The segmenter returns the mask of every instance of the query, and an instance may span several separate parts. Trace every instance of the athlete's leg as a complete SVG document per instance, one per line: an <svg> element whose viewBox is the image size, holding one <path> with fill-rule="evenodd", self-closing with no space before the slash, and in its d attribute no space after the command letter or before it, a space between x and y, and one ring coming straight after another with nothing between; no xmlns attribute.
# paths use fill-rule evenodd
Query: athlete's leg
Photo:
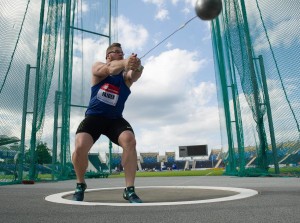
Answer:
<svg viewBox="0 0 300 223"><path fill-rule="evenodd" d="M80 124L76 132L75 143L75 149L72 155L72 160L74 167L76 173L77 181L75 192L73 195L73 200L78 201L84 201L84 193L87 187L84 177L86 171L88 166L88 153L96 140L100 137L101 133L101 126L99 122L101 122L100 118L92 116L87 116Z"/></svg>
<svg viewBox="0 0 300 223"><path fill-rule="evenodd" d="M92 137L91 135L87 133L82 132L76 134L75 143L75 149L72 155L72 160L76 174L78 183L85 183L84 177L86 170L88 166L88 153L92 146L94 142Z"/></svg>
<svg viewBox="0 0 300 223"><path fill-rule="evenodd" d="M135 137L132 131L130 131L126 130L121 133L118 139L118 141L119 145L123 148L122 161L122 166L124 167L125 179L126 187L134 186L135 177L136 175L137 165L137 161L136 142Z"/></svg>
<svg viewBox="0 0 300 223"><path fill-rule="evenodd" d="M136 195L134 186L136 173L137 169L137 162L136 141L135 136L132 128L128 122L124 118L120 118L112 121L111 120L110 131L106 132L107 136L116 144L120 145L123 149L122 160L122 166L124 167L125 179L126 188L124 190L123 194L123 198L127 200L131 203L142 203L142 200Z"/></svg>

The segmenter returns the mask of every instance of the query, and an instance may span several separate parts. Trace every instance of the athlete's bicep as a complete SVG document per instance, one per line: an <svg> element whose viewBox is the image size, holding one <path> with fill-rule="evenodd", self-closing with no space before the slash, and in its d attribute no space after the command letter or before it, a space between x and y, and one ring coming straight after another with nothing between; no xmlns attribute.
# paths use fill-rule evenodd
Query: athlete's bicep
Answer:
<svg viewBox="0 0 300 223"><path fill-rule="evenodd" d="M101 77L105 77L109 75L109 73L107 65L104 63L98 62L94 64L92 68L92 73L94 76Z"/></svg>

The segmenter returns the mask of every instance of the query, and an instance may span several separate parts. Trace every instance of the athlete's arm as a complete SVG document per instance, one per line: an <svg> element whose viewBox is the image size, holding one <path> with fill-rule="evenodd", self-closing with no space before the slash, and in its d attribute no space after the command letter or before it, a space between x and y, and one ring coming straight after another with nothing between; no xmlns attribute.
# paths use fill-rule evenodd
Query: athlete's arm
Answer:
<svg viewBox="0 0 300 223"><path fill-rule="evenodd" d="M128 86L129 87L141 77L144 67L141 65L135 70L131 70L126 73L125 74L125 81Z"/></svg>
<svg viewBox="0 0 300 223"><path fill-rule="evenodd" d="M128 66L128 59L124 59L122 60L118 60L110 61L106 63L98 62L95 63L92 68L92 72L93 76L96 76L100 78L104 78L110 75L116 75L118 74Z"/></svg>
<svg viewBox="0 0 300 223"><path fill-rule="evenodd" d="M110 75L117 75L123 70L127 71L131 70L135 70L137 69L139 65L137 61L136 54L132 54L129 58L125 59L112 60L109 58L107 58L107 63L98 62L93 65L92 69L92 73L95 80L92 82L98 82Z"/></svg>
<svg viewBox="0 0 300 223"><path fill-rule="evenodd" d="M97 84L106 78L107 76L112 75L118 75L120 72L128 67L129 59L116 60L110 61L108 58L107 63L97 62L93 65L92 70L92 85L96 85Z"/></svg>

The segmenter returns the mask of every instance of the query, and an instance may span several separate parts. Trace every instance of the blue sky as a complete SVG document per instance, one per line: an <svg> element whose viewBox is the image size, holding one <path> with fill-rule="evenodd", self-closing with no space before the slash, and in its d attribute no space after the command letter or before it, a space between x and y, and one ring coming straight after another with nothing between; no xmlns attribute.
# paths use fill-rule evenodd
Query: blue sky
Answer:
<svg viewBox="0 0 300 223"><path fill-rule="evenodd" d="M132 92L125 107L124 116L132 125L136 135L138 152L158 152L162 154L167 151L173 151L178 152L178 146L187 145L207 144L209 149L221 147L219 119L213 57L209 23L196 18L182 29L147 55L142 61L145 68L142 77L131 88ZM124 52L128 55L133 52L141 56L169 35L195 16L194 6L196 0L119 0L118 5L118 15L116 19L118 26L116 41L122 44ZM73 76L72 104L80 104L78 100L83 98L83 104L87 105L90 95L90 81L92 64L98 61L105 61L105 53L108 43L97 36L87 35L81 36L76 30L74 35ZM28 31L21 37L29 41L31 45L21 42L18 49L26 62L34 65L37 41L30 41L37 38L38 21L30 19L39 17L40 0L31 0L29 6L29 16L24 25ZM107 25L104 20L99 19L95 16L100 14L101 10L106 11L99 4L99 0L83 0L78 2L82 7L82 15L75 19L75 23L83 17L84 27L93 31L107 31ZM83 118L85 110L71 109L70 134L71 152L74 148L74 141L76 129ZM12 23L21 24L27 1L18 0L19 8L13 13L7 12L0 17L8 20L8 26ZM42 140L48 142L51 146L53 131L53 115L50 111L50 116L45 118ZM107 137L102 137L92 148L91 152L107 152L108 142ZM12 128L10 135L19 135L19 121L16 120L10 124L18 127ZM114 146L114 152L122 152L120 148ZM57 84L57 76L54 76L52 82ZM53 103L50 99L48 104L52 109ZM56 59L58 64L59 56L57 52ZM78 90L83 85L83 91ZM51 89L51 93L58 89ZM29 54L28 47L32 48ZM28 55L33 55L29 59Z"/></svg>
<svg viewBox="0 0 300 223"><path fill-rule="evenodd" d="M125 108L124 117L132 124L136 135L138 152L160 152L173 151L178 152L178 146L184 145L207 144L209 149L221 148L220 129L213 57L209 23L196 18L185 27L146 56L142 61L145 68L142 77L131 88L132 93ZM128 55L134 52L141 56L189 20L195 16L194 6L196 0L119 0L118 5L118 17L113 19L119 24L115 40L122 43L124 52ZM255 35L253 43L255 52L265 53L269 51L270 45L276 50L275 55L281 59L280 71L287 75L284 83L295 111L299 111L299 105L297 95L290 89L298 89L297 74L298 67L289 65L298 63L299 28L299 3L295 0L284 4L281 0L271 5L264 1L260 1L260 8L268 28L269 42L260 25L260 18L255 2L246 1L249 23L253 31L251 35ZM25 1L21 0L7 1L6 9L0 16L4 32L8 33L1 40L3 52L12 52L18 33L21 26L27 3L29 2L28 14L25 20L24 27L18 47L17 56L23 60L15 60L16 67L11 74L24 73L25 64L35 65L38 28L40 0ZM108 41L95 36L75 32L74 36L73 75L72 103L85 105L89 102L91 70L92 64L98 61L105 61L105 51L108 45ZM16 136L20 136L20 123L22 118L20 114L23 97L23 90L24 76L18 79L18 86L14 77L9 74L0 111L3 116L3 120L10 120L5 126L3 134ZM290 108L284 103L286 99L276 73L272 74L275 78L268 79L269 93L273 103L274 119L283 120L276 126L284 139L290 137L290 122L295 127L295 121L293 116L282 116L291 113ZM109 1L89 0L78 1L78 5L82 5L82 12L76 22L83 16L84 28L94 31L107 33L107 21L101 17L108 12L101 4ZM53 102L50 95L48 102L49 113L46 114L42 140L48 142L51 146L53 131ZM76 130L84 115L85 109L71 109L70 134L71 150L74 150L74 139ZM92 152L107 152L108 144L107 138L103 137L92 147ZM251 117L251 113L243 95L240 98L243 115ZM53 85L50 93L54 94L57 89L58 76L56 71L52 81ZM31 123L28 119L27 139L29 140ZM58 68L59 56L59 48L56 55L56 68ZM254 144L246 136L246 145ZM7 54L2 54L5 62L7 67ZM114 151L122 151L118 147L114 147ZM294 131L298 138L299 130ZM15 92L12 96L11 89ZM19 110L14 109L18 105Z"/></svg>
<svg viewBox="0 0 300 223"><path fill-rule="evenodd" d="M122 30L122 26L118 25L119 31L118 39L120 42L125 41L124 47L127 47L126 42L128 41L129 50L134 49L141 56L166 37L175 31L189 20L195 16L194 5L196 1L194 0L179 0L175 1L167 0L144 0L142 1L131 1L132 4L129 4L125 1L119 1L119 17L118 24L123 24L122 18L125 19L128 25L134 26L140 29L145 29L148 35L147 38L143 37L143 44L134 44L135 48L131 47L131 42L136 43L135 40L128 40ZM147 57L152 56L156 56L165 51L172 49L181 49L189 51L196 51L201 57L211 61L207 61L212 63L212 54L209 22L202 21L197 17L183 28L148 54ZM203 73L214 73L213 66L205 66ZM214 75L202 75L201 80L214 80Z"/></svg>
<svg viewBox="0 0 300 223"><path fill-rule="evenodd" d="M153 152L178 151L178 146L185 145L207 144L209 149L220 148L220 132L213 57L209 23L196 18L151 52L142 60L145 69L142 78L132 86L132 93L125 108L124 116L134 127L137 139L137 152ZM141 56L169 35L195 16L194 5L196 1L178 0L148 0L140 1L132 0L130 1L119 1L118 20L118 40L123 46L125 53L134 52Z"/></svg>
<svg viewBox="0 0 300 223"><path fill-rule="evenodd" d="M124 116L132 125L136 135L138 152L158 152L162 154L166 151L173 151L178 152L178 146L187 145L207 144L209 149L221 149L220 127L211 38L210 23L196 18L184 28L155 49L141 61L145 68L141 79L131 87L132 93L125 107ZM134 0L128 1L120 0L118 4L118 14L117 21L118 32L117 41L122 43L124 52L128 55L133 52L141 56L196 15L194 7L196 0ZM297 7L290 7L290 3L282 4L279 10L278 4L271 5L262 0L260 6L263 12L265 21L270 21L269 34L273 47L282 46L288 47L291 43L299 40L297 29L290 30L289 27L296 27L299 23ZM87 38L83 47L85 71L90 71L93 62L98 60L104 61L107 43ZM255 28L259 28L260 17L257 13L256 2L246 1L249 14L248 16L250 25ZM259 36L255 38L254 47L256 51L270 48L263 32L255 30L254 34ZM93 147L92 152L103 152L108 147L107 139L104 137ZM70 137L72 138L84 112L80 112L77 117L73 117ZM74 58L73 79L76 80L76 70L80 70L78 65L82 58ZM91 17L93 12L100 8L88 6L85 11L86 15ZM88 26L100 28L96 31L108 31L106 26L92 23ZM284 20L284 15L278 16L277 10L291 13L292 17L287 16ZM248 108L247 103L241 94L241 105ZM80 51L80 42L76 38L74 43ZM274 87L273 91L282 91L280 87ZM243 111L246 114L250 117L252 113ZM94 2L85 0L84 4ZM122 151L118 147L115 151ZM89 98L89 93L84 97Z"/></svg>
<svg viewBox="0 0 300 223"><path fill-rule="evenodd" d="M124 110L124 116L132 125L136 134L138 152L158 152L163 155L166 151L174 151L178 154L178 146L189 145L207 144L209 150L221 148L220 130L213 57L209 22L201 20L197 17L167 40L161 44L141 60L145 68L142 76L131 88L131 93ZM148 0L140 1L132 0L130 1L118 1L117 34L113 40L121 43L126 57L132 53L136 53L141 57L152 48L196 15L194 7L196 0ZM83 50L85 60L84 65L84 70L89 72L93 62L104 61L107 41L91 39L85 39ZM104 152L108 145L106 137L102 137L92 148L92 152ZM71 124L71 139L74 135L77 127L82 118L82 112L76 115L73 111L73 120ZM79 65L82 58L74 58L73 80L80 79L76 77L76 71L82 70ZM90 16L96 8L86 5L84 10L85 14ZM75 38L75 52L80 49L81 41ZM95 25L99 32L107 33L108 28ZM120 148L114 146L114 152L122 152ZM74 146L73 139L71 141L71 150ZM90 98L88 92L86 98ZM83 1L84 5L88 2Z"/></svg>

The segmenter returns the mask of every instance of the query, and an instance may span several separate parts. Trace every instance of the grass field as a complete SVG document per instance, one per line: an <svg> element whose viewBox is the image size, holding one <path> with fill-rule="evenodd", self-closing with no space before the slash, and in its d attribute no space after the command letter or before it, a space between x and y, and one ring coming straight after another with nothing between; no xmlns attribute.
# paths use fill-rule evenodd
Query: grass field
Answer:
<svg viewBox="0 0 300 223"><path fill-rule="evenodd" d="M182 171L184 170L173 171L169 171L147 172L140 172L138 171L136 175L138 177L166 177L187 176L220 176L224 175L224 169L218 168L214 169L198 170ZM269 172L270 176L277 177L275 176L282 177L299 177L300 175L300 168L298 167L288 167L284 168L280 168L280 173L279 175L275 175L275 173L274 169L270 168L268 172ZM42 181L45 180L51 180L52 178L51 174L38 174L38 179ZM3 181L13 181L14 177L13 175L0 175L0 182ZM122 173L109 175L108 178L117 178L124 177L124 172L122 172Z"/></svg>
<svg viewBox="0 0 300 223"><path fill-rule="evenodd" d="M137 172L136 176L139 177L166 177L185 176L219 176L223 175L224 171L223 169L209 169L205 170L201 170L183 171L167 171L149 172ZM109 178L120 177L124 177L124 173L119 173L121 174L114 174L109 176Z"/></svg>
<svg viewBox="0 0 300 223"><path fill-rule="evenodd" d="M136 176L139 177L166 177L187 176L220 176L224 175L225 170L220 168L215 168L217 169L196 170L186 171L168 171L148 172L137 172ZM300 176L300 168L298 167L287 167L285 168L280 168L280 174L276 176L278 176L279 177L285 176L298 177ZM110 178L121 177L125 177L123 172L119 174L113 174L108 177ZM268 172L269 172L270 176L275 176L275 170L271 167Z"/></svg>

